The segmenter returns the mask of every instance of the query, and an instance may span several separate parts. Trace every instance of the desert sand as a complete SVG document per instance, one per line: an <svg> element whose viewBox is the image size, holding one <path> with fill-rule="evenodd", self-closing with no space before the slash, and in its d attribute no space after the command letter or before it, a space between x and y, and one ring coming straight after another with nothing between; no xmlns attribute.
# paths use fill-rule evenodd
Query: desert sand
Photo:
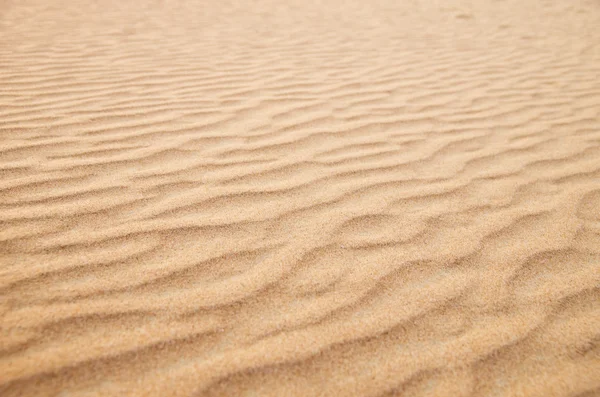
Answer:
<svg viewBox="0 0 600 397"><path fill-rule="evenodd" d="M0 11L0 396L13 396L571 396L600 396L600 3L595 0L408 0L404 1L210 0L3 0Z"/></svg>

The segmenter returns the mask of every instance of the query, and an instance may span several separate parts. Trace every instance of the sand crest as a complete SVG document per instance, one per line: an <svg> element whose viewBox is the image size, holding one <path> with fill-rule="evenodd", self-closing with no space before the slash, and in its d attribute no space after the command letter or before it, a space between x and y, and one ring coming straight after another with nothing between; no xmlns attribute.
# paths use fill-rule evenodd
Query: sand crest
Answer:
<svg viewBox="0 0 600 397"><path fill-rule="evenodd" d="M15 396L571 396L600 396L600 2L593 0L409 0L405 1L207 0L3 0L0 9L0 396Z"/></svg>

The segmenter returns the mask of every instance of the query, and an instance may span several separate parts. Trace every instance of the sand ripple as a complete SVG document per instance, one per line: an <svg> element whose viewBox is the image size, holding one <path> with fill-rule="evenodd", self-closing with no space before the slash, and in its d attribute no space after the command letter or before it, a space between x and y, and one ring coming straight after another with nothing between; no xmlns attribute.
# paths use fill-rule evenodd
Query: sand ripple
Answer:
<svg viewBox="0 0 600 397"><path fill-rule="evenodd" d="M0 391L2 397L59 395L140 396L260 395L337 396L598 396L600 385L600 4L594 0L307 1L221 1L5 0L0 5Z"/></svg>

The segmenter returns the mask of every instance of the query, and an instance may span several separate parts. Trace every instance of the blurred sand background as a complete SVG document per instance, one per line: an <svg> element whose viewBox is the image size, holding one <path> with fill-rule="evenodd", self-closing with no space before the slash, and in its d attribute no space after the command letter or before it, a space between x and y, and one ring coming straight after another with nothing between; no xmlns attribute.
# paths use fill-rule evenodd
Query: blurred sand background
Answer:
<svg viewBox="0 0 600 397"><path fill-rule="evenodd" d="M2 0L0 8L0 396L541 396L600 396L600 3L596 0L376 0L372 1L260 0L120 0Z"/></svg>

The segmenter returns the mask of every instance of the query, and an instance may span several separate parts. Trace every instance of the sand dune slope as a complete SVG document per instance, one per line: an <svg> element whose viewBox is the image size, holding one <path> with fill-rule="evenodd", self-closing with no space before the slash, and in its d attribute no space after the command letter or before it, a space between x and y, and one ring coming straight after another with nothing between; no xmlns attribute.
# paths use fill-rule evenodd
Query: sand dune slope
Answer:
<svg viewBox="0 0 600 397"><path fill-rule="evenodd" d="M600 3L595 0L376 0L372 1L178 0L3 0L0 9L0 396L246 396L600 396Z"/></svg>

